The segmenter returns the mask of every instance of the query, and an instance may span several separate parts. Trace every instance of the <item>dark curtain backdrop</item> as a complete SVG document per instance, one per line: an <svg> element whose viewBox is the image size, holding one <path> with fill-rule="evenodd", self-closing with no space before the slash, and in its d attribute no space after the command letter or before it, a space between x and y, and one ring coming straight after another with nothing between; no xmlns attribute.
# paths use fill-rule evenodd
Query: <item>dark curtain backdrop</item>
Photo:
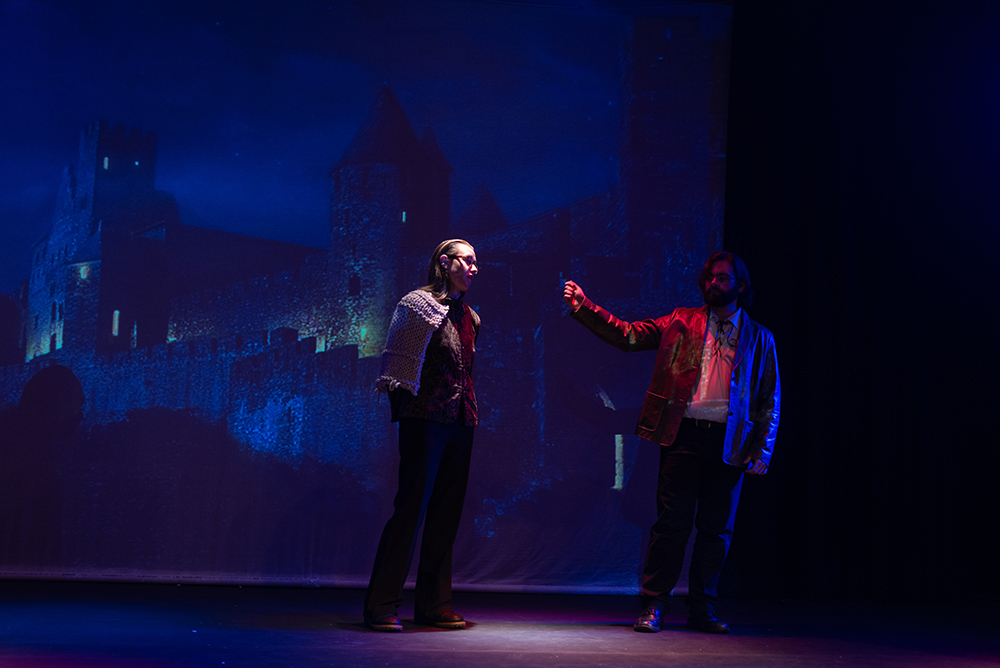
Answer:
<svg viewBox="0 0 1000 668"><path fill-rule="evenodd" d="M870 597L999 596L1000 584L995 566L1000 538L995 477L1000 461L996 432L998 183L999 177L1000 6L985 2L800 2L756 0L735 3L725 245L745 257L759 290L753 314L776 333L785 396L780 439L770 476L747 485L728 575L742 595Z"/></svg>

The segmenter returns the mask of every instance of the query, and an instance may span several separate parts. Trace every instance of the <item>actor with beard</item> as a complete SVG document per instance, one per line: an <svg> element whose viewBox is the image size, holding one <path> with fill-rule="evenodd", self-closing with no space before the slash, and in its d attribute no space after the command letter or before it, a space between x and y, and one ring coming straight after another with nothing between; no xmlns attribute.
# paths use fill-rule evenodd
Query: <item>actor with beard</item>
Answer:
<svg viewBox="0 0 1000 668"><path fill-rule="evenodd" d="M642 612L632 628L641 632L658 632L683 564L685 549L693 525L698 528L689 571L688 628L711 633L728 633L730 628L715 615L718 581L729 547L744 473L766 475L778 427L780 395L775 347L772 333L747 317L745 308L751 305L753 292L746 266L735 254L720 251L708 259L698 280L706 305L695 308L682 307L661 318L626 323L593 303L574 281L566 281L563 297L574 318L603 340L626 352L658 350L652 378L642 408L635 434L661 445L657 497L657 518L651 529L641 581Z"/></svg>

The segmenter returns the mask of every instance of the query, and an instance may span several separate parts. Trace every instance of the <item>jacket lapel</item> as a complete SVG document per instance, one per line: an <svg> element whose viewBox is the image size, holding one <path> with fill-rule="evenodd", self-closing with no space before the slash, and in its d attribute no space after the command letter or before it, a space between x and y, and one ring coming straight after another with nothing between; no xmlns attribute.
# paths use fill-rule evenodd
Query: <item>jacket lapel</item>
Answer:
<svg viewBox="0 0 1000 668"><path fill-rule="evenodd" d="M707 339L710 317L710 308L707 304L696 312L696 317L693 324L700 329L701 337L701 345L697 346L697 362L700 366L702 362L704 348Z"/></svg>
<svg viewBox="0 0 1000 668"><path fill-rule="evenodd" d="M741 310L740 314L739 331L739 337L733 366L733 370L735 371L751 345L751 340L754 335L753 329L745 310Z"/></svg>

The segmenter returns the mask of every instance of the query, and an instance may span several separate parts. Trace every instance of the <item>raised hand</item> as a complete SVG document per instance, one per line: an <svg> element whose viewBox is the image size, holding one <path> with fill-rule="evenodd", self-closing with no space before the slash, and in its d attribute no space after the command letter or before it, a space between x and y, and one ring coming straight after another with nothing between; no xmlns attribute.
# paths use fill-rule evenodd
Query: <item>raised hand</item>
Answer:
<svg viewBox="0 0 1000 668"><path fill-rule="evenodd" d="M581 287L571 280L567 280L564 286L563 299L567 306L571 307L573 311L578 310L585 300L585 296Z"/></svg>

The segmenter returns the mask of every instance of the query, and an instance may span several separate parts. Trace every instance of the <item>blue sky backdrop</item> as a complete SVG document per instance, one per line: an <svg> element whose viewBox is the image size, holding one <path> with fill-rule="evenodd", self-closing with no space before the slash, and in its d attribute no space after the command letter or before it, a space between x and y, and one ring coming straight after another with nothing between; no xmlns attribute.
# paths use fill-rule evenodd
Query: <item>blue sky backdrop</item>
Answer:
<svg viewBox="0 0 1000 668"><path fill-rule="evenodd" d="M0 4L0 151L0 290L11 293L30 272L30 245L48 230L63 166L75 162L80 130L98 118L158 132L157 188L175 194L185 223L324 247L328 244L329 171L355 134L384 82L392 87L418 133L430 126L453 167L452 215L460 216L479 183L490 187L508 220L515 221L607 188L616 178L619 129L619 57L624 28L635 13L702 13L710 19L719 7L686 3L575 3L485 2L473 0L292 2L279 3L2 0Z"/></svg>

